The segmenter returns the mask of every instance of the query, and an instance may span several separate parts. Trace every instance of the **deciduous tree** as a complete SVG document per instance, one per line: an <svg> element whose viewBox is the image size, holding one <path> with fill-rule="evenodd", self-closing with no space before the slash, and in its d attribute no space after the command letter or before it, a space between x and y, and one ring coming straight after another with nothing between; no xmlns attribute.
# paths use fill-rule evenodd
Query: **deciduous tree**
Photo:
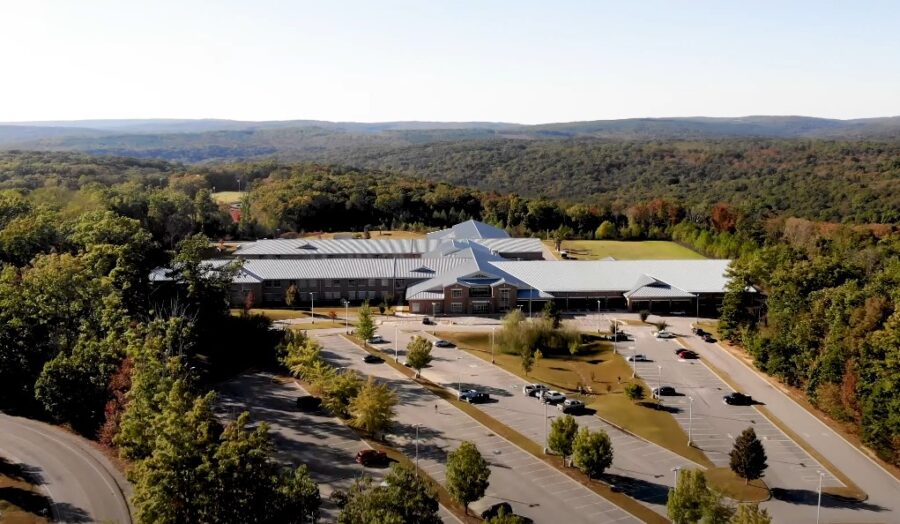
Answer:
<svg viewBox="0 0 900 524"><path fill-rule="evenodd" d="M361 388L356 396L350 400L348 411L351 417L351 425L368 433L374 435L390 426L396 413L394 409L397 403L397 397L393 390L386 384L376 382L374 378L370 376L367 381Z"/></svg>
<svg viewBox="0 0 900 524"><path fill-rule="evenodd" d="M613 459L613 451L611 442L606 432L602 430L592 431L587 428L580 428L575 435L572 446L572 463L591 479L600 477L611 464Z"/></svg>
<svg viewBox="0 0 900 524"><path fill-rule="evenodd" d="M422 368L426 367L432 361L431 349L432 351L432 343L423 337L417 336L407 345L407 357L406 361L409 366L416 370L416 376L418 377Z"/></svg>
<svg viewBox="0 0 900 524"><path fill-rule="evenodd" d="M457 449L449 453L447 458L446 475L447 489L453 499L464 506L466 515L468 513L468 505L482 497L489 485L490 470L487 462L482 456L475 445L467 441L463 441Z"/></svg>
<svg viewBox="0 0 900 524"><path fill-rule="evenodd" d="M572 415L564 415L554 419L551 424L550 432L548 438L548 447L554 452L562 456L565 463L568 456L572 454L573 448L573 443L578 429L578 425Z"/></svg>

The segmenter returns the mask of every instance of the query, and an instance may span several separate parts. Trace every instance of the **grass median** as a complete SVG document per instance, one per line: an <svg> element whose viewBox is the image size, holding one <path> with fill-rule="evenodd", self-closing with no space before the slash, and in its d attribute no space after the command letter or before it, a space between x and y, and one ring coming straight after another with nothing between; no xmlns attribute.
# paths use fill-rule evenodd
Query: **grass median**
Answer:
<svg viewBox="0 0 900 524"><path fill-rule="evenodd" d="M390 358L384 358L386 363L420 385L433 394L449 403L498 435L530 454L542 460L594 492L643 521L651 524L668 522L665 518L625 494L613 490L611 486L597 481L591 481L577 469L566 467L559 457L544 455L542 446L498 421L473 405L458 400L454 392L421 377L415 378L415 371ZM383 357L378 351L364 345L360 339L351 335L342 335L354 344L372 354Z"/></svg>
<svg viewBox="0 0 900 524"><path fill-rule="evenodd" d="M624 387L633 381L641 384L649 395L650 389L640 378L631 379L632 368L622 356L613 353L612 345L607 342L594 342L589 345L589 353L565 358L545 357L537 360L527 378L521 368L521 361L518 356L501 353L495 349L494 358L497 365L525 380L539 382L568 393L575 398L580 398L602 418L638 436L705 467L713 467L712 463L701 450L687 445L687 434L670 413L655 408L652 402L635 403L625 398ZM485 333L459 332L438 332L437 336L454 343L460 348L486 361L491 361L490 335ZM590 388L593 394L578 395L579 385Z"/></svg>

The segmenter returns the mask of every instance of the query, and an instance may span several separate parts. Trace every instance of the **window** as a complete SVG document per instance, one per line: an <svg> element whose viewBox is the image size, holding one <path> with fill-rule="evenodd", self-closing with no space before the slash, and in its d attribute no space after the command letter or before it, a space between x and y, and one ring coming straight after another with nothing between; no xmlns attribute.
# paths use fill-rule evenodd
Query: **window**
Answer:
<svg viewBox="0 0 900 524"><path fill-rule="evenodd" d="M339 279L335 279L331 281L332 288L333 287L340 287L341 282Z"/></svg>
<svg viewBox="0 0 900 524"><path fill-rule="evenodd" d="M474 287L469 290L469 296L472 297L486 298L492 296L492 291L490 287Z"/></svg>
<svg viewBox="0 0 900 524"><path fill-rule="evenodd" d="M376 279L368 279L368 285L370 288L375 287L378 285L378 280Z"/></svg>
<svg viewBox="0 0 900 524"><path fill-rule="evenodd" d="M280 281L270 280L266 280L265 283L265 287L268 288L276 288L280 287Z"/></svg>
<svg viewBox="0 0 900 524"><path fill-rule="evenodd" d="M388 287L390 286L390 282L389 279L382 279L381 282L381 286L384 287Z"/></svg>
<svg viewBox="0 0 900 524"><path fill-rule="evenodd" d="M462 289L458 288L455 288L451 290L451 294L452 298L461 298L462 296Z"/></svg>
<svg viewBox="0 0 900 524"><path fill-rule="evenodd" d="M463 303L461 302L452 302L451 305L450 309L451 313L463 313Z"/></svg>
<svg viewBox="0 0 900 524"><path fill-rule="evenodd" d="M357 284L357 280L353 279L349 279L348 281L348 285L353 286Z"/></svg>
<svg viewBox="0 0 900 524"><path fill-rule="evenodd" d="M402 279L397 279L395 282L395 286L396 288L400 288L404 287L404 280Z"/></svg>
<svg viewBox="0 0 900 524"><path fill-rule="evenodd" d="M489 313L489 303L485 302L474 302L473 305L473 313Z"/></svg>
<svg viewBox="0 0 900 524"><path fill-rule="evenodd" d="M411 305L413 314L414 313L420 313L421 311L421 304L417 302L412 302Z"/></svg>

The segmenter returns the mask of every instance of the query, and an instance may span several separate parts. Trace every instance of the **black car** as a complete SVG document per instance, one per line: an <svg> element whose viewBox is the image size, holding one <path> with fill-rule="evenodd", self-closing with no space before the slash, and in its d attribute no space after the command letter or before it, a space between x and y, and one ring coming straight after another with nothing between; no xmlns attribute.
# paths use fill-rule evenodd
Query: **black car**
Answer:
<svg viewBox="0 0 900 524"><path fill-rule="evenodd" d="M629 341L629 334L622 332L617 332L617 333L605 336L604 339L610 341Z"/></svg>
<svg viewBox="0 0 900 524"><path fill-rule="evenodd" d="M652 389L652 395L654 399L661 396L673 396L677 394L675 388L671 386L660 386L662 387Z"/></svg>
<svg viewBox="0 0 900 524"><path fill-rule="evenodd" d="M701 337L705 342L710 343L716 342L716 340L712 335L708 333L704 333Z"/></svg>
<svg viewBox="0 0 900 524"><path fill-rule="evenodd" d="M753 401L752 397L738 392L734 392L724 396L723 399L724 403L730 405L752 405Z"/></svg>
<svg viewBox="0 0 900 524"><path fill-rule="evenodd" d="M369 354L368 354L363 357L363 361L366 363L378 363L383 362L383 359L375 355Z"/></svg>
<svg viewBox="0 0 900 524"><path fill-rule="evenodd" d="M708 333L703 330L703 329L698 327L694 327L693 329L692 327L692 332L696 335L701 337L706 334Z"/></svg>
<svg viewBox="0 0 900 524"><path fill-rule="evenodd" d="M425 316L422 320L422 324L427 325L434 325L434 323L430 318L426 317Z"/></svg>
<svg viewBox="0 0 900 524"><path fill-rule="evenodd" d="M321 398L313 396L305 395L297 398L296 403L297 408L303 411L314 411L320 408L322 402Z"/></svg>
<svg viewBox="0 0 900 524"><path fill-rule="evenodd" d="M444 348L451 348L456 346L452 343L448 341L444 340L437 340L434 344L435 347Z"/></svg>
<svg viewBox="0 0 900 524"><path fill-rule="evenodd" d="M458 398L463 401L470 403L480 403L488 401L490 398L489 394L475 390L467 390L460 394Z"/></svg>

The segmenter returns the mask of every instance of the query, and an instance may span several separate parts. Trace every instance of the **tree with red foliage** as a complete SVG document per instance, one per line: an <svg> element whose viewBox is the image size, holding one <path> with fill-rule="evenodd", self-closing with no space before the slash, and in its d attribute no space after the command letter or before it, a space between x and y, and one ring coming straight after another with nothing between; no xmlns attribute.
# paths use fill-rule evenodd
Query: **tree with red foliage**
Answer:
<svg viewBox="0 0 900 524"><path fill-rule="evenodd" d="M737 212L728 203L718 203L711 209L710 218L713 226L717 232L733 232L735 229L737 224L738 216Z"/></svg>
<svg viewBox="0 0 900 524"><path fill-rule="evenodd" d="M118 431L121 415L125 408L126 400L126 395L131 386L131 379L133 371L134 362L130 357L126 357L121 363L118 370L110 379L108 390L110 394L110 398L107 402L105 408L105 421L98 432L98 438L101 444L109 447L113 447L113 439Z"/></svg>

